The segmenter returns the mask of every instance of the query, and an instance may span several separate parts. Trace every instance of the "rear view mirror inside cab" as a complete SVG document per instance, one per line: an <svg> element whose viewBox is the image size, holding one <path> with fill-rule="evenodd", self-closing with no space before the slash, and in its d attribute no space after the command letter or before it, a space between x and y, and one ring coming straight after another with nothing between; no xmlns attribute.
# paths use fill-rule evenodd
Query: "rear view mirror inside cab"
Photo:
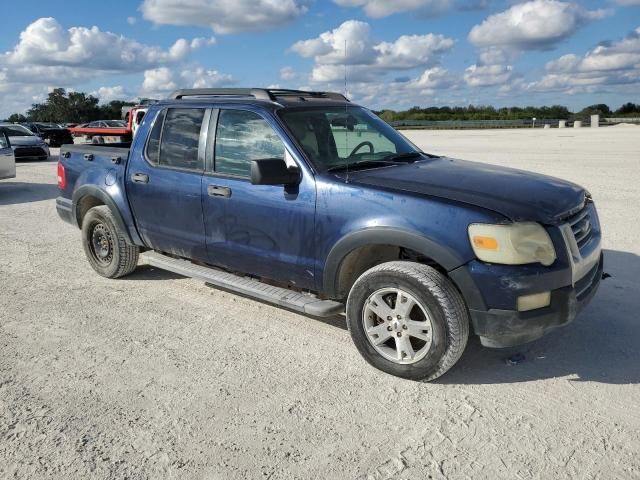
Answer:
<svg viewBox="0 0 640 480"><path fill-rule="evenodd" d="M331 126L336 127L341 127L345 128L349 131L354 131L355 126L358 122L356 118L352 115L348 115L344 115L336 116L331 121Z"/></svg>

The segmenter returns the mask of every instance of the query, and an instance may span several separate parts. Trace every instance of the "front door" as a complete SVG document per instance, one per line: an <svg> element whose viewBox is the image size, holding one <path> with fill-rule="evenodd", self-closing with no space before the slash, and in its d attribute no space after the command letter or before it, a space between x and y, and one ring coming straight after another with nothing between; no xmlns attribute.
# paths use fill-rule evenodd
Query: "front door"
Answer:
<svg viewBox="0 0 640 480"><path fill-rule="evenodd" d="M220 110L217 116L212 117L209 136L215 135L215 147L208 153L214 159L203 179L204 216L207 233L207 245L211 262L235 271L243 272L284 282L303 288L314 288L314 243L315 181L308 171L302 169L302 182L296 187L253 185L250 181L250 167L252 159L283 158L289 163L296 162L288 152L283 141L284 133L277 123L255 111L229 108Z"/></svg>
<svg viewBox="0 0 640 480"><path fill-rule="evenodd" d="M187 258L207 261L201 193L204 164L204 148L210 110L202 108L168 108L158 113L144 149L131 149L139 153L129 161L127 185L128 195L134 214L138 230L146 244L153 249Z"/></svg>

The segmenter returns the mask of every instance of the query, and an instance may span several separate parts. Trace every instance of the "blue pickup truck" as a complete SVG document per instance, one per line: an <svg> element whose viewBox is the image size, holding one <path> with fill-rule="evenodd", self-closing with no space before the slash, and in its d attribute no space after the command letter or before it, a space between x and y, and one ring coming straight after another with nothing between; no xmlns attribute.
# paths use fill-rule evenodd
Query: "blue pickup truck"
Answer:
<svg viewBox="0 0 640 480"><path fill-rule="evenodd" d="M58 168L57 210L62 219L80 228L86 258L98 274L113 279L132 273L140 261L204 281L208 284L318 317L344 314L353 340L363 357L378 369L404 378L433 380L448 371L462 355L471 330L487 347L507 347L533 341L548 331L572 321L594 295L603 273L600 226L593 200L584 188L569 182L532 173L426 154L370 111L336 93L257 89L199 89L179 91L150 108L130 145L63 146Z"/></svg>

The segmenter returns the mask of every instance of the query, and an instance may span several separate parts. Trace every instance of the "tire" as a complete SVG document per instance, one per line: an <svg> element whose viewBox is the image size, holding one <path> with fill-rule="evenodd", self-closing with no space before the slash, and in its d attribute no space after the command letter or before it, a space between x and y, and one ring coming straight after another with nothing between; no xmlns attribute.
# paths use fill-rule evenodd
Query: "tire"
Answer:
<svg viewBox="0 0 640 480"><path fill-rule="evenodd" d="M107 278L118 278L129 274L135 270L137 266L139 255L139 248L128 243L123 233L118 227L112 212L107 206L98 206L90 209L85 216L82 223L82 239L84 251L91 266L100 275Z"/></svg>
<svg viewBox="0 0 640 480"><path fill-rule="evenodd" d="M349 331L356 346L367 362L386 373L409 379L431 381L446 373L460 358L466 346L469 334L469 317L463 298L448 278L433 268L419 263L404 261L394 261L381 264L368 270L357 279L349 294L346 308Z"/></svg>

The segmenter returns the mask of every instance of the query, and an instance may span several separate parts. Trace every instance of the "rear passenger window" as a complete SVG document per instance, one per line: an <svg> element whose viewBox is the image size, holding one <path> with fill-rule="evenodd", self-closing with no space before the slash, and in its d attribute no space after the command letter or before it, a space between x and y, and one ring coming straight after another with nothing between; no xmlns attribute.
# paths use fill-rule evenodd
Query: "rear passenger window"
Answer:
<svg viewBox="0 0 640 480"><path fill-rule="evenodd" d="M160 139L162 131L163 122L165 111L159 112L154 122L153 128L150 134L147 142L146 153L146 157L149 162L155 165L159 164L158 163L159 155Z"/></svg>
<svg viewBox="0 0 640 480"><path fill-rule="evenodd" d="M202 171L204 167L198 156L199 137L205 110L201 109L186 108L180 109L167 109L160 145L159 165L169 167Z"/></svg>
<svg viewBox="0 0 640 480"><path fill-rule="evenodd" d="M221 110L218 121L215 148L215 172L246 177L250 175L251 160L257 159L278 158L284 159L285 148L283 143L270 125L259 115L250 111L238 110Z"/></svg>

